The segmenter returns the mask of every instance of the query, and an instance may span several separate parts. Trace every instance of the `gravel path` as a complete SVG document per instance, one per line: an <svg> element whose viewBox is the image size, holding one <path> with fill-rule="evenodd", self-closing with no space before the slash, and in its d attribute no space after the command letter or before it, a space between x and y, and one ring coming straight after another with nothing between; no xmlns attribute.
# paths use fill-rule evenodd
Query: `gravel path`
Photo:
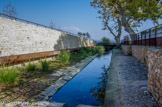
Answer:
<svg viewBox="0 0 162 107"><path fill-rule="evenodd" d="M107 107L158 107L158 105L157 103L153 97L147 89L147 69L143 64L139 63L136 59L131 56L125 56L122 52L121 50L114 49L110 68L110 73L108 78L107 89L106 93L105 102L104 106Z"/></svg>

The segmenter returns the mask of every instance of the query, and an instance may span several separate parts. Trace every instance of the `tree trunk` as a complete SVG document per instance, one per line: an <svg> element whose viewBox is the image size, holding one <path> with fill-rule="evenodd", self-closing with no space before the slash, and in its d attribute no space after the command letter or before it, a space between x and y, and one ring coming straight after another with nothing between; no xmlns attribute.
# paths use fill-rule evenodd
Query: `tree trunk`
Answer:
<svg viewBox="0 0 162 107"><path fill-rule="evenodd" d="M132 42L135 38L135 35L134 37L135 33L133 29L132 29L129 23L125 14L125 12L120 3L118 5L118 12L120 13L121 17L122 26L126 29L124 30L130 34L131 41L132 39Z"/></svg>
<svg viewBox="0 0 162 107"><path fill-rule="evenodd" d="M120 36L116 36L115 38L116 42L116 45L119 46L120 46Z"/></svg>
<svg viewBox="0 0 162 107"><path fill-rule="evenodd" d="M131 41L132 39L132 42L135 38L134 34L135 35L136 34L129 24L127 20L126 19L122 17L122 25L125 29L125 31L129 33Z"/></svg>

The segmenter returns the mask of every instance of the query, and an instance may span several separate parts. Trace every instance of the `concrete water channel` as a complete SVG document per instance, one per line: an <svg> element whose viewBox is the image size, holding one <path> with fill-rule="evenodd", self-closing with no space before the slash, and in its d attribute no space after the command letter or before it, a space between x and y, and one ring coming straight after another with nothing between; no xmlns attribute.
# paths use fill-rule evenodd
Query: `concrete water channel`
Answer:
<svg viewBox="0 0 162 107"><path fill-rule="evenodd" d="M111 60L112 53L110 52L100 56L98 56L89 64L79 73L71 80L65 85L56 93L50 98L49 97L49 101L54 102L66 103L66 107L75 107L79 105L79 104L83 105L87 105L98 106L102 105L104 101L104 96L106 85L108 73L108 71Z"/></svg>

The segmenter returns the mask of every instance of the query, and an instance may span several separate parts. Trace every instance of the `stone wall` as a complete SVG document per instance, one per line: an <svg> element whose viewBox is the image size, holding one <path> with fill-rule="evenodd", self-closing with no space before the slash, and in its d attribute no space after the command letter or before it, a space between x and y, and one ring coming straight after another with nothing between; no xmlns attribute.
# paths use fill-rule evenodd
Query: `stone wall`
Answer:
<svg viewBox="0 0 162 107"><path fill-rule="evenodd" d="M125 55L132 55L132 51L131 47L132 49L131 45L123 45L121 46L123 51Z"/></svg>
<svg viewBox="0 0 162 107"><path fill-rule="evenodd" d="M160 106L162 106L162 48L149 47L143 46L131 46L131 52L130 50L130 46L122 45L122 49L126 56L127 54L128 56L128 49L130 54L130 51L133 57L134 57L139 61L144 64L148 67L148 88L149 90L153 95L158 102L159 102Z"/></svg>
<svg viewBox="0 0 162 107"><path fill-rule="evenodd" d="M131 53L132 51L132 56L135 57L135 58L146 66L147 66L148 54L147 53L148 47L142 46L132 46Z"/></svg>
<svg viewBox="0 0 162 107"><path fill-rule="evenodd" d="M162 107L162 49L160 50L161 49L150 48L150 50L149 48L147 52L148 54L148 86L149 90L153 95L157 101L158 101L161 107Z"/></svg>
<svg viewBox="0 0 162 107"><path fill-rule="evenodd" d="M95 45L95 41L78 37L77 36L69 35L65 33L55 30L48 29L43 27L36 26L31 24L28 24L5 18L0 17L0 58L8 56L20 55L36 53L49 52L57 50L66 49L72 49L82 47L90 47Z"/></svg>

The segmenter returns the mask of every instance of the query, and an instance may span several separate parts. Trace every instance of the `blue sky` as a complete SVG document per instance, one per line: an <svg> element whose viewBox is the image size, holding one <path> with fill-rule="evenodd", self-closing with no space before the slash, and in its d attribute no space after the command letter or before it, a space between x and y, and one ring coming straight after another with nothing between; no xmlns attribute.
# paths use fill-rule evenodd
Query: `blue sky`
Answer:
<svg viewBox="0 0 162 107"><path fill-rule="evenodd" d="M84 32L89 32L91 35L92 39L97 40L99 40L104 36L108 37L113 40L114 37L108 32L110 31L105 31L101 30L103 26L101 20L97 18L99 15L96 9L90 6L90 2L94 0L0 0L0 12L2 12L2 7L3 9L4 5L8 3L8 1L12 1L11 2L17 10L18 14L18 17L27 20L46 25L49 25L50 22L53 21L55 25L55 27L60 28L66 31L73 32L71 33ZM138 30L141 31L145 29L147 29L154 26L151 21L148 21L144 23L143 24ZM124 32L122 34L122 38L128 33ZM162 22L161 20L160 23Z"/></svg>

